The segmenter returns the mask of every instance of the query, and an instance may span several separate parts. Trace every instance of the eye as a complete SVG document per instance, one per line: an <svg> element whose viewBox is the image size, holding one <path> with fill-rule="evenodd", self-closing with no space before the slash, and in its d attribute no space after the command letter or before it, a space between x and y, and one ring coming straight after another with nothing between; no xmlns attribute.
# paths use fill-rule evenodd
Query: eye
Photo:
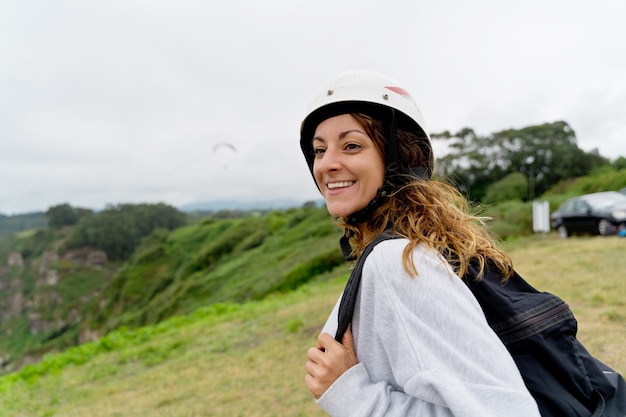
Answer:
<svg viewBox="0 0 626 417"><path fill-rule="evenodd" d="M315 147L312 152L314 157L317 158L321 158L324 154L326 150L325 148L321 147Z"/></svg>
<svg viewBox="0 0 626 417"><path fill-rule="evenodd" d="M350 143L346 143L344 147L344 150L349 151L357 151L361 149L362 147L360 144L352 142L348 142Z"/></svg>

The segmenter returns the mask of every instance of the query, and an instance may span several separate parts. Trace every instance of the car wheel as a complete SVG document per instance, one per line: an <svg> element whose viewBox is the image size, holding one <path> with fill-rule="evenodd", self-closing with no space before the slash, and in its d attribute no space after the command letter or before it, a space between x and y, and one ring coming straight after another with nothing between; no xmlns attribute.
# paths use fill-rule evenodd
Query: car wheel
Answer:
<svg viewBox="0 0 626 417"><path fill-rule="evenodd" d="M563 239L567 238L569 236L568 233L567 229L564 225L560 225L557 229L558 236Z"/></svg>
<svg viewBox="0 0 626 417"><path fill-rule="evenodd" d="M602 236L606 236L612 234L614 231L614 226L609 221L605 219L601 219L598 223L598 231Z"/></svg>

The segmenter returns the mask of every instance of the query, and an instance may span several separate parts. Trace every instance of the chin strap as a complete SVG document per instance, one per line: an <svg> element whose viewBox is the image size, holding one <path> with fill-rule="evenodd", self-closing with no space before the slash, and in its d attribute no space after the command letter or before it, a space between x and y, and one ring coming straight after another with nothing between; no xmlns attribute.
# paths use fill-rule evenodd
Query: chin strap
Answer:
<svg viewBox="0 0 626 417"><path fill-rule="evenodd" d="M352 237L353 233L350 229L345 229L345 233L340 239L340 244L343 255L346 262L350 262L356 260L357 258L353 253L352 248L348 240Z"/></svg>
<svg viewBox="0 0 626 417"><path fill-rule="evenodd" d="M388 195L387 189L390 189L390 184L385 184L383 187L379 188L376 195L369 203L366 207L348 216L346 223L352 226L356 226L365 222L377 208L379 208L385 200ZM354 232L346 227L344 235L340 238L340 245L345 261L353 261L357 259L353 252L352 248L349 242L350 238L354 236Z"/></svg>

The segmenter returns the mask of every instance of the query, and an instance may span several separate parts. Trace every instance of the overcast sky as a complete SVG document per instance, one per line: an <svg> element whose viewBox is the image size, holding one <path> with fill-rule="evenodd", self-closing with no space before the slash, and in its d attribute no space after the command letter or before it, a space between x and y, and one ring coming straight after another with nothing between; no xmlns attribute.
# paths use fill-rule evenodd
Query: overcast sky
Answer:
<svg viewBox="0 0 626 417"><path fill-rule="evenodd" d="M576 132L579 147L587 151L597 148L607 158L626 155L626 3L621 0L464 1L446 0L316 0L213 1L159 0L0 0L0 213L11 214L40 211L61 203L100 210L108 204L164 202L179 207L192 202L233 198L255 200L286 198L304 201L320 198L298 147L299 124L319 86L336 73L354 69L374 69L400 81L419 103L431 133L470 127L482 134L559 120L566 120ZM216 146L224 141L236 147Z"/></svg>

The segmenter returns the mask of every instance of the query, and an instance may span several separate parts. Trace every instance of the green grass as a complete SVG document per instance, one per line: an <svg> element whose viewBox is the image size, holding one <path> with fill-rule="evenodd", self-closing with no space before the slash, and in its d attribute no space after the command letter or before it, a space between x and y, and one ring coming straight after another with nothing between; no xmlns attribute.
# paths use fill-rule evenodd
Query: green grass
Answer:
<svg viewBox="0 0 626 417"><path fill-rule="evenodd" d="M121 329L111 333L97 342L70 349L63 353L48 356L39 364L27 366L17 373L0 377L0 416L88 416L92 417L139 416L163 417L180 416L325 416L316 406L303 381L306 349L314 343L318 332L342 290L348 269L341 267L330 275L341 274L342 278L308 284L293 292L243 304L220 304L199 309L191 314L172 318L159 324L136 329ZM579 338L591 352L621 372L626 371L626 282L626 262L623 257L626 239L612 238L579 238L560 240L551 235L546 237L531 237L504 244L519 271L527 280L540 289L556 293L571 305L579 321Z"/></svg>
<svg viewBox="0 0 626 417"><path fill-rule="evenodd" d="M321 415L303 385L303 366L304 354L342 288L342 280L304 288L288 295L271 297L266 300L237 305L231 304L213 306L184 317L174 318L158 325L135 330L113 332L99 342L71 349L62 354L47 357L39 364L24 368L21 372L0 378L0 416L176 416L210 415L237 416L304 416Z"/></svg>

